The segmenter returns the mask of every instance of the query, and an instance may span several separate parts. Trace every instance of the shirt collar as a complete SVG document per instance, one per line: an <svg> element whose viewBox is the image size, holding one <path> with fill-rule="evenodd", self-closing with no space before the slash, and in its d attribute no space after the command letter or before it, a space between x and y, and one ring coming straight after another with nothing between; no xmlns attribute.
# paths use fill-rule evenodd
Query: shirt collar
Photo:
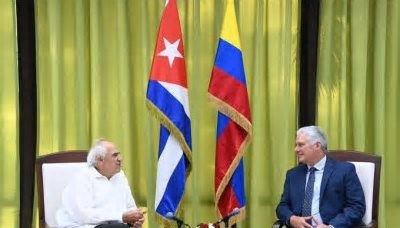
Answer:
<svg viewBox="0 0 400 228"><path fill-rule="evenodd" d="M101 177L107 178L100 173L98 171L94 166L90 166L92 167L89 167L90 172L93 177L98 178L103 178Z"/></svg>
<svg viewBox="0 0 400 228"><path fill-rule="evenodd" d="M326 161L327 159L325 154L324 157L313 166L314 167L319 171L325 170L324 169L326 163ZM311 168L311 166L308 166L308 168Z"/></svg>
<svg viewBox="0 0 400 228"><path fill-rule="evenodd" d="M122 171L119 172L114 175L109 179L105 176L98 172L98 171L94 166L90 166L92 167L89 167L90 172L93 177L98 178L104 178L111 181L112 180L116 178Z"/></svg>

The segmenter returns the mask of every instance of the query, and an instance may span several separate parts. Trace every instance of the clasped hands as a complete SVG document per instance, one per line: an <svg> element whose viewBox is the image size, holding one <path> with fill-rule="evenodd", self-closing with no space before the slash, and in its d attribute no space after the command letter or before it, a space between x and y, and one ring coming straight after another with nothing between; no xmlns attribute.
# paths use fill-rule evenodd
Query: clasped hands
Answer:
<svg viewBox="0 0 400 228"><path fill-rule="evenodd" d="M144 215L146 212L147 211L142 211L139 209L133 209L123 213L122 218L123 222L129 224L131 228L132 227L135 228L140 228L144 222Z"/></svg>
<svg viewBox="0 0 400 228"><path fill-rule="evenodd" d="M319 222L312 216L302 217L292 215L294 216L291 216L289 221L291 226L291 227L298 228L313 228L313 226L311 224L312 220L313 221L317 224L316 228L327 228L330 226Z"/></svg>

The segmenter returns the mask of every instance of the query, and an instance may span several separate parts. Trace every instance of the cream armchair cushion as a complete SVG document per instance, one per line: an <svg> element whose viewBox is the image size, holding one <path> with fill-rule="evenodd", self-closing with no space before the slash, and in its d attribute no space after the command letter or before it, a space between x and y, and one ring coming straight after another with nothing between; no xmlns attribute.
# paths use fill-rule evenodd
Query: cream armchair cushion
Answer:
<svg viewBox="0 0 400 228"><path fill-rule="evenodd" d="M371 162L352 162L355 166L357 174L359 178L364 192L366 204L366 210L363 219L363 223L366 224L370 224L372 220L372 212L373 200L373 196L374 178L375 164Z"/></svg>
<svg viewBox="0 0 400 228"><path fill-rule="evenodd" d="M43 185L44 207L45 218L45 222L47 227L57 227L55 216L56 212L61 206L61 198L62 192L65 187L69 182L74 175L81 170L86 167L87 167L87 163L83 162L78 163L45 163L42 165Z"/></svg>
<svg viewBox="0 0 400 228"><path fill-rule="evenodd" d="M70 150L68 151L61 151L50 154L43 155L36 158L36 174L39 216L39 228L52 227L56 227L55 214L60 206L61 200L61 195L63 190L72 177L82 168L86 166L87 150Z"/></svg>

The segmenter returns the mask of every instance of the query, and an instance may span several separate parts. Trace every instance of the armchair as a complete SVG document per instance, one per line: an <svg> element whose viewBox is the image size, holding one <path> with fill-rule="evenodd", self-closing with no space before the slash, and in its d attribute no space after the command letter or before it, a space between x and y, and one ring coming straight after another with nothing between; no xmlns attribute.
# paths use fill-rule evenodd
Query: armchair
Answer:
<svg viewBox="0 0 400 228"><path fill-rule="evenodd" d="M63 151L47 155L41 156L36 159L37 186L38 194L39 218L39 228L56 227L55 214L61 202L61 193L71 178L82 168L86 166L86 160L87 152L82 150L77 150L73 151Z"/></svg>
<svg viewBox="0 0 400 228"><path fill-rule="evenodd" d="M366 211L362 220L364 225L357 227L359 228L373 228L378 227L379 196L380 186L381 157L376 155L366 154L368 153L349 150L330 150L327 155L328 156L336 160L342 161L346 161L350 162L354 164L364 192L366 203ZM274 228L286 227L286 225L278 221L273 224Z"/></svg>
<svg viewBox="0 0 400 228"><path fill-rule="evenodd" d="M368 154L364 152L353 151L349 150L332 150L327 154L334 159L342 161L346 161L350 162L354 164L364 192L366 203L366 211L362 220L364 225L359 227L378 227L379 196L380 186L381 157L380 156Z"/></svg>

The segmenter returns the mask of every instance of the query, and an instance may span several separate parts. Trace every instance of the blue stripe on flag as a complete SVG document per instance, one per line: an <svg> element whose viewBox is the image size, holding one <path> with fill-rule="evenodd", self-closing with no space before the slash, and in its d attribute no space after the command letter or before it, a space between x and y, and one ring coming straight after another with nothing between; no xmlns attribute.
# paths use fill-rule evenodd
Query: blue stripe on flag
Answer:
<svg viewBox="0 0 400 228"><path fill-rule="evenodd" d="M159 144L159 154L158 159L161 156L162 152L163 151L164 151L165 146L170 135L170 133L167 128L166 128L162 125L160 125L160 129Z"/></svg>
<svg viewBox="0 0 400 228"><path fill-rule="evenodd" d="M217 129L217 140L219 137L224 131L228 124L230 120L230 118L223 114L224 113L218 112Z"/></svg>
<svg viewBox="0 0 400 228"><path fill-rule="evenodd" d="M241 50L237 48L228 42L220 38L219 41L217 52L216 54L215 65L216 66L225 72L239 81L244 85L246 85L246 80L245 76L243 63L242 54Z"/></svg>
<svg viewBox="0 0 400 228"><path fill-rule="evenodd" d="M233 191L234 191L237 199L241 207L243 207L245 204L246 203L244 186L244 180L243 157L238 165L232 176L231 182Z"/></svg>
<svg viewBox="0 0 400 228"><path fill-rule="evenodd" d="M186 158L183 153L181 158L169 180L163 196L157 208L156 207L156 212L160 214L165 217L167 216L167 213L172 212L174 215L176 210L183 195L185 185L186 165L187 163Z"/></svg>
<svg viewBox="0 0 400 228"><path fill-rule="evenodd" d="M191 135L190 118L186 114L184 110L183 105L172 96L161 84L154 80L150 80L148 84L147 98L159 109L163 112L166 117L176 126L183 135L187 144L190 148L192 147L191 142Z"/></svg>

